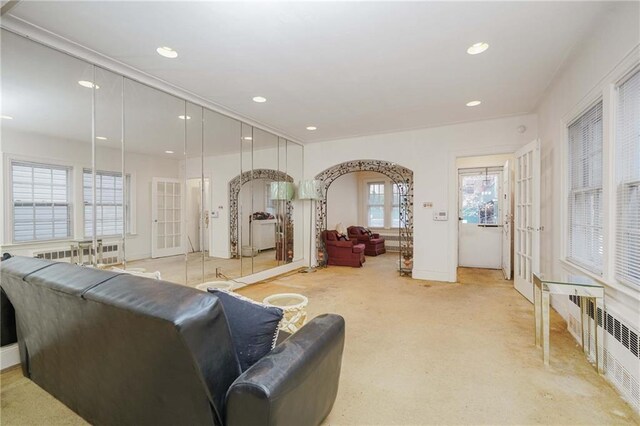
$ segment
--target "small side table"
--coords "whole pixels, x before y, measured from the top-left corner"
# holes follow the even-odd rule
[[[546,277],[541,274],[533,274],[534,290],[535,343],[538,348],[542,346],[544,363],[549,366],[549,314],[550,294],[555,294],[580,297],[580,305],[581,342],[583,353],[585,350],[585,315],[590,318],[585,309],[585,301],[589,301],[594,304],[595,354],[597,372],[602,374],[603,370],[598,348],[599,337],[598,324],[598,305],[604,315],[604,286],[585,276],[569,275],[561,279]],[[588,348],[591,352],[591,341],[589,337]]]
[[[277,307],[283,310],[284,315],[279,325],[280,329],[289,333],[294,333],[300,329],[305,323],[307,315],[306,308],[308,304],[308,298],[300,294],[292,293],[283,293],[279,294],[275,294],[267,297],[262,301],[266,305]]]

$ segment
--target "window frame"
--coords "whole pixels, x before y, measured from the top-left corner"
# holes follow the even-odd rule
[[[74,168],[72,164],[44,158],[5,155],[4,164],[5,174],[4,176],[6,184],[5,189],[5,214],[8,219],[6,222],[4,230],[5,239],[11,242],[11,245],[26,245],[43,244],[53,242],[69,241],[74,238],[75,228],[75,217]],[[67,236],[58,238],[42,239],[36,239],[25,241],[16,241],[14,228],[15,220],[15,208],[13,198],[13,163],[38,164],[44,166],[52,166],[55,168],[63,168],[67,170],[67,205],[69,228]]]
[[[96,235],[96,238],[103,239],[117,238],[126,235],[135,235],[135,222],[133,214],[135,214],[134,201],[133,203],[135,192],[133,189],[135,180],[131,173],[123,173],[119,171],[101,170],[95,169],[96,177],[100,174],[112,175],[116,176],[118,175],[123,176],[123,202],[122,206],[123,216],[123,231],[120,233],[105,235]],[[81,181],[80,183],[81,193],[80,198],[82,206],[82,223],[80,225],[82,230],[82,234],[85,239],[90,239],[94,237],[86,232],[87,218],[85,211],[86,206],[84,192],[85,188],[84,181],[85,173],[92,173],[93,169],[89,167],[83,167],[80,176]]]
[[[561,164],[565,166],[563,188],[564,195],[562,199],[564,224],[563,260],[568,263],[599,278],[605,277],[607,250],[608,250],[606,221],[609,214],[608,210],[610,203],[607,202],[606,188],[608,175],[612,172],[607,170],[607,159],[610,152],[606,152],[608,143],[606,134],[607,128],[605,124],[607,111],[607,105],[602,96],[598,96],[596,99],[573,115],[572,119],[565,122],[563,128],[564,137],[563,150],[565,154]],[[571,188],[572,180],[572,165],[570,131],[570,127],[575,124],[600,103],[601,104],[602,114],[600,119],[602,128],[602,145],[600,149],[601,163],[600,168],[601,174],[599,186]],[[569,247],[571,243],[571,206],[570,201],[571,197],[578,194],[594,194],[599,195],[601,206],[601,215],[602,263],[599,270],[591,265],[571,257]]]
[[[367,176],[360,179],[359,188],[360,205],[359,220],[362,223],[370,229],[377,230],[399,230],[400,226],[397,227],[393,226],[392,211],[394,206],[400,207],[401,203],[400,199],[398,200],[398,204],[395,204],[393,198],[393,186],[397,184],[385,175],[379,177]],[[368,219],[368,213],[370,205],[368,201],[369,197],[369,184],[384,184],[384,203],[382,204],[384,213],[384,222],[382,227],[377,227],[369,226]],[[376,206],[380,206],[378,203]],[[392,196],[387,196],[389,194]]]
[[[640,279],[636,282],[627,279],[618,271],[621,266],[619,262],[621,254],[618,244],[619,236],[619,219],[621,214],[619,197],[621,190],[636,187],[640,192],[640,173],[638,179],[629,181],[621,181],[618,175],[619,160],[618,145],[618,136],[617,132],[619,124],[619,88],[634,77],[640,78],[640,64],[637,64],[628,71],[622,78],[618,79],[612,87],[611,105],[613,110],[611,140],[612,158],[611,162],[613,166],[611,173],[612,177],[611,189],[612,193],[613,216],[612,220],[613,224],[610,239],[612,240],[611,251],[611,272],[613,280],[617,283],[640,292]],[[640,147],[638,147],[638,154],[640,157]],[[640,129],[640,123],[638,125]]]

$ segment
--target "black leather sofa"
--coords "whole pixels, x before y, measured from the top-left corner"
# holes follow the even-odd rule
[[[171,283],[32,258],[14,257],[1,263],[1,285],[15,309],[18,341],[24,374],[92,424],[182,425],[312,425],[320,423],[330,411],[336,398],[344,343],[344,319],[339,316],[329,314],[318,316],[241,374],[221,302],[214,295]]]

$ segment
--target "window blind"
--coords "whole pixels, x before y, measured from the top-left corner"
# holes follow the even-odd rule
[[[13,241],[21,242],[70,238],[71,234],[71,210],[69,182],[70,168],[62,166],[25,162],[12,161],[11,166],[13,214]]]
[[[113,236],[122,234],[124,222],[123,207],[123,187],[122,174],[115,172],[96,171],[96,236]],[[85,237],[93,237],[93,228],[92,171],[84,168],[83,175],[84,222]]]
[[[616,226],[616,252],[615,273],[618,280],[627,284],[640,285],[640,70],[618,87],[616,134],[616,205],[617,209]]]
[[[602,149],[603,141],[602,102],[599,102],[576,120],[568,127],[569,150],[569,179],[568,220],[569,228],[567,256],[568,260],[594,273],[602,274],[603,268],[603,225],[602,184],[603,166]]]

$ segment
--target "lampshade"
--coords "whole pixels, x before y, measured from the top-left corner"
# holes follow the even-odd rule
[[[293,184],[289,182],[278,181],[276,182],[270,182],[270,198],[276,200],[292,200],[294,195],[294,188]]]
[[[298,198],[302,200],[321,200],[324,198],[322,188],[323,190],[323,185],[321,181],[317,180],[304,180],[299,182],[298,193]]]

